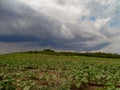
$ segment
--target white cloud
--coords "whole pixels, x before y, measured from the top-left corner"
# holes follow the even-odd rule
[[[94,27],[98,30],[105,26],[108,26],[108,24],[111,19],[109,18],[105,18],[101,19],[97,19],[94,24]]]

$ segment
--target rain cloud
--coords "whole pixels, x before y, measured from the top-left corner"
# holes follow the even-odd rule
[[[118,50],[120,42],[120,35],[119,37],[120,32],[119,30],[120,24],[119,26],[120,20],[120,1],[118,0],[103,0],[105,1],[97,0],[83,0],[85,1],[79,0],[36,0],[32,1],[24,0],[1,0],[0,3],[0,53],[14,52],[25,51],[34,50],[38,50],[46,48],[49,48],[57,50],[62,50],[79,51],[77,52],[86,51],[102,51],[107,52],[120,53],[120,51]]]

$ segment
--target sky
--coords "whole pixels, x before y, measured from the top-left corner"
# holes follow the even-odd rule
[[[19,52],[24,51],[39,50],[43,49],[48,48],[56,50],[75,51],[80,52],[92,52],[96,51],[112,53],[120,53],[120,20],[120,0],[0,0],[0,53],[4,53]]]

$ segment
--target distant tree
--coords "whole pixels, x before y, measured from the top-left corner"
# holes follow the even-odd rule
[[[48,49],[44,49],[43,52],[56,52],[54,50]]]

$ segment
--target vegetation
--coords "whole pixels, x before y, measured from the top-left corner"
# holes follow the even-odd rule
[[[38,54],[32,52],[31,54],[29,53],[20,53],[4,55],[0,55],[0,90],[120,90],[120,69],[119,71],[120,65],[120,59],[102,58],[91,57],[77,56],[68,56],[58,55]],[[56,53],[53,51],[47,51],[49,50],[43,52],[52,53]]]
[[[43,54],[53,55],[60,56],[81,56],[94,57],[108,58],[115,58],[120,59],[120,55],[116,54],[109,53],[95,52],[91,53],[91,52],[84,53],[74,52],[56,52],[53,50],[49,49],[45,49],[42,51],[34,51],[24,52],[26,53],[30,53]]]

